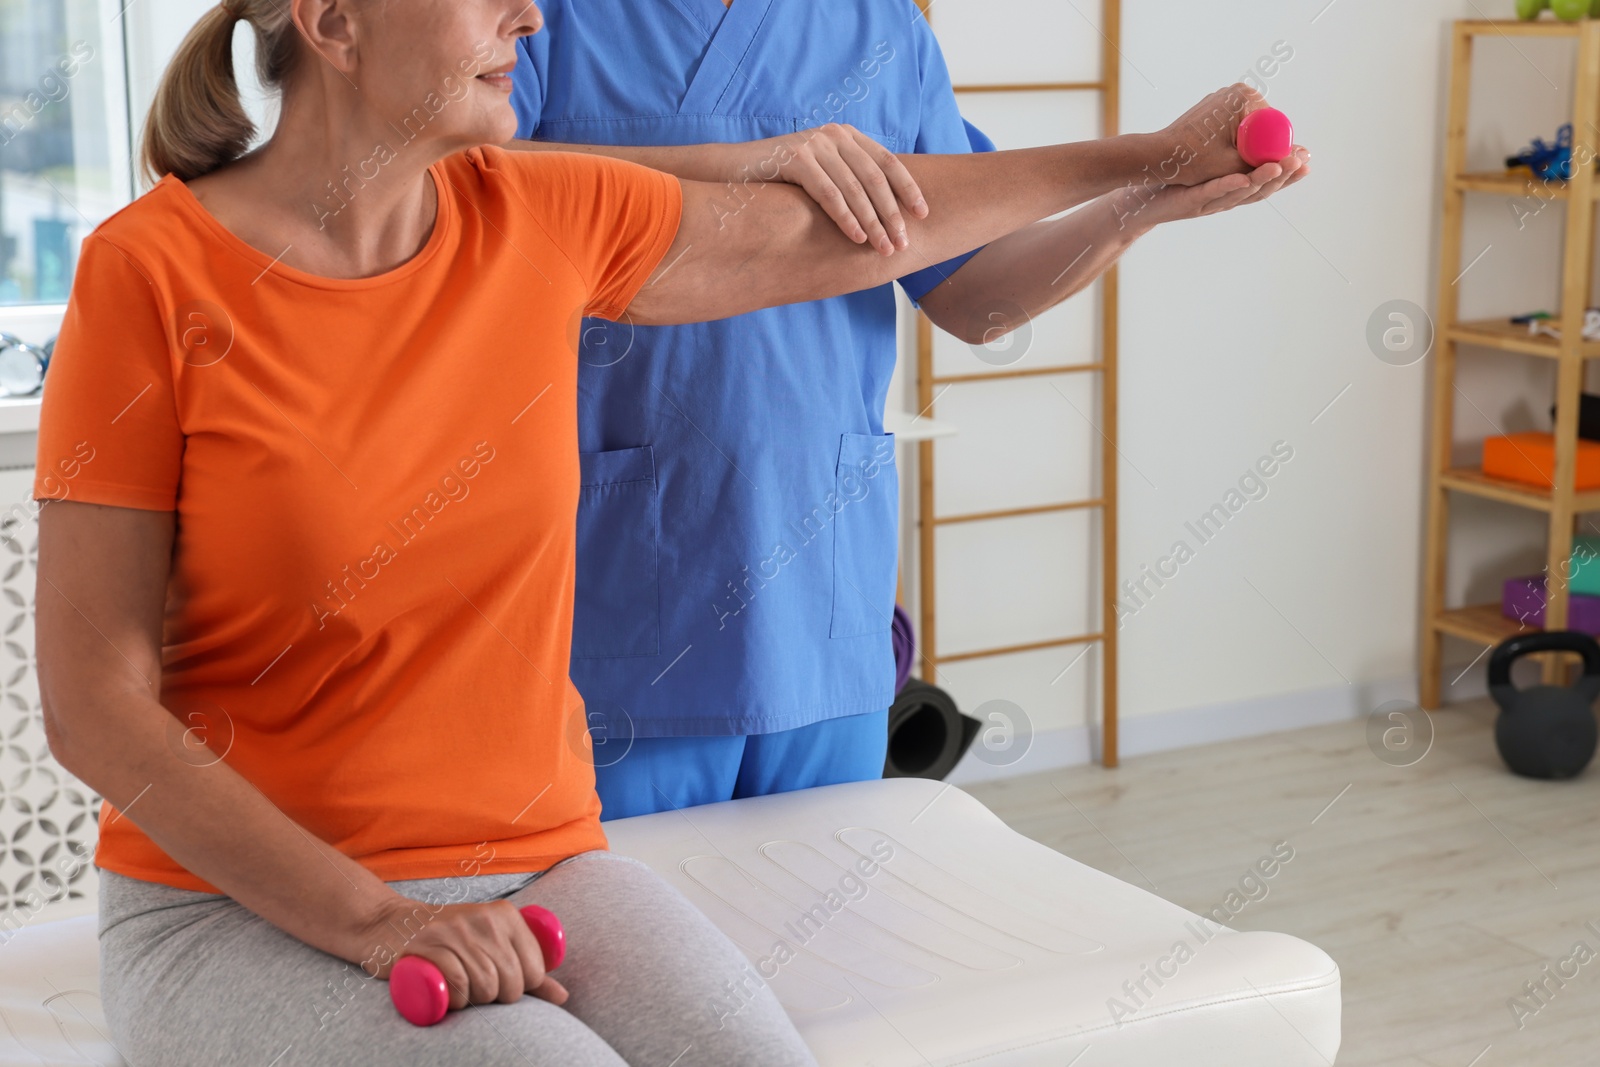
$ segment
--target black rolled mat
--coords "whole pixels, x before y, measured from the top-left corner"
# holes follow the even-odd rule
[[[914,678],[906,684],[890,709],[888,721],[889,744],[883,777],[918,777],[941,780],[952,771],[970,746],[981,724],[978,720],[961,713],[950,695],[937,687]]]

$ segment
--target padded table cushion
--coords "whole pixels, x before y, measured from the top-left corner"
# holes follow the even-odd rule
[[[1091,1047],[1093,1067],[1328,1067],[1340,1045],[1340,976],[1336,964],[1318,948],[1285,934],[1231,932],[1017,834],[960,789],[917,778],[834,786],[607,823],[613,850],[642,859],[676,886],[748,953],[752,972],[770,983],[824,1067],[1067,1066]],[[99,1012],[94,916],[29,924],[0,949],[0,1067],[120,1064]]]

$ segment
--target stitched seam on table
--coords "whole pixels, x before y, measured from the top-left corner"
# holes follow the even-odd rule
[[[1079,1030],[1072,1034],[1052,1036],[1021,1044],[1008,1046],[985,1053],[978,1057],[952,1062],[951,1067],[981,1063],[995,1056],[1106,1031],[1111,1024],[1101,1024],[1092,1028]],[[1259,994],[1242,994],[1207,1001],[1185,1007],[1171,1008],[1143,1017],[1147,1019],[1160,1018],[1248,1000],[1266,1000],[1270,993],[1263,991]],[[1292,993],[1315,992],[1336,983],[1339,972],[1335,969],[1332,979],[1325,979],[1316,984],[1276,988],[1272,993]]]

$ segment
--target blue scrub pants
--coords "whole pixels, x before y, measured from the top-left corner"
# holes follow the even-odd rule
[[[595,747],[597,789],[602,801],[602,821],[741,798],[881,778],[886,758],[888,709],[877,712],[839,717],[792,730],[756,735],[635,738],[625,754],[609,760],[603,744]],[[605,745],[619,744],[614,738]]]

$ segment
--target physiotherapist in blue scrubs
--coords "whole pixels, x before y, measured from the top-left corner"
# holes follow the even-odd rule
[[[890,630],[896,592],[899,494],[893,441],[881,424],[897,350],[895,293],[886,286],[833,300],[771,309],[713,323],[652,328],[584,321],[580,341],[579,421],[582,472],[572,677],[585,701],[604,819],[882,776],[895,676]],[[939,46],[917,6],[904,0],[539,0],[546,29],[522,40],[513,98],[522,139],[621,156],[691,179],[729,182],[722,224],[738,226],[741,205],[804,162],[804,183],[849,233],[852,222],[812,186],[833,184],[864,204],[847,166],[865,137],[895,153],[962,153],[994,147],[962,120]],[[1160,222],[1207,212],[1200,194],[1124,190],[950,262],[930,264],[900,240],[881,185],[854,235],[906,260],[902,289],[941,327],[974,344],[991,341],[1090,284],[1141,234]],[[889,175],[910,210],[926,211],[898,174]]]

